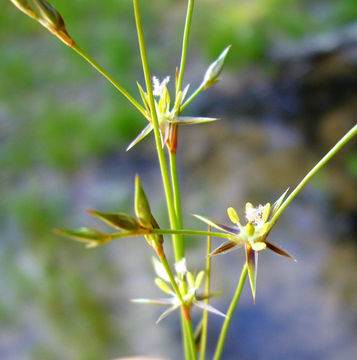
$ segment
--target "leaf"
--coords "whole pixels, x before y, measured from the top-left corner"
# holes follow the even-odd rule
[[[218,230],[228,233],[233,234],[231,235],[236,235],[239,233],[239,229],[236,227],[231,227],[224,224],[220,223],[215,220],[199,215],[195,214],[192,214],[193,216]]]
[[[126,151],[128,151],[132,148],[139,142],[149,134],[153,129],[153,126],[150,122],[139,134],[128,146],[126,149]]]
[[[99,231],[95,229],[86,227],[83,227],[76,230],[55,229],[55,232],[60,235],[62,235],[81,242],[87,243],[86,247],[90,248],[98,246],[103,244],[113,239],[110,234],[106,234]]]
[[[236,246],[238,245],[237,242],[234,242],[230,240],[228,240],[222,244],[208,255],[211,256],[212,256],[220,254],[225,254],[231,251],[231,250],[235,250]]]
[[[256,288],[257,270],[258,256],[258,252],[254,251],[250,246],[246,246],[246,258],[248,269],[249,278],[254,302],[255,304],[256,292]]]
[[[291,259],[296,262],[298,261],[292,256],[285,251],[281,249],[281,248],[277,246],[272,244],[272,243],[265,241],[267,248],[274,252],[278,254],[286,257]]]
[[[123,213],[110,213],[100,212],[92,210],[87,210],[89,213],[97,217],[114,228],[133,232],[137,230],[141,229],[141,227],[137,220],[134,217],[127,215]]]
[[[206,123],[215,121],[220,120],[219,118],[199,117],[188,117],[181,116],[177,117],[173,120],[169,122],[173,124],[184,125],[195,124]]]

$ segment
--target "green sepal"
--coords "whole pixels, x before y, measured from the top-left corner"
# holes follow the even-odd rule
[[[139,223],[134,217],[127,215],[123,213],[110,213],[100,212],[92,210],[87,210],[89,213],[97,217],[109,225],[117,229],[124,230],[132,232],[134,232],[141,229],[141,227]]]
[[[30,17],[36,20],[38,20],[38,16],[34,11],[29,4],[27,0],[10,0],[13,4],[16,7],[21,11]]]
[[[86,227],[83,227],[75,230],[55,229],[55,233],[68,237],[77,241],[86,243],[86,248],[92,248],[101,245],[113,239],[110,234],[106,234],[99,231],[95,229]]]
[[[54,6],[49,3],[45,0],[32,0],[37,8],[40,14],[41,18],[51,26],[57,30],[65,30],[65,26],[63,18],[55,8]]]

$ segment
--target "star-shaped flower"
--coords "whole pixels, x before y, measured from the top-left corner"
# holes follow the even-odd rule
[[[169,92],[167,88],[170,79],[169,75],[160,82],[158,78],[154,76],[152,80],[153,84],[153,94],[155,97],[155,106],[158,119],[161,137],[162,145],[163,146],[167,143],[169,138],[171,125],[184,125],[204,123],[220,120],[216,118],[200,117],[190,117],[180,116],[176,115],[180,112],[180,107],[184,100],[188,91],[189,85],[182,91],[179,91],[176,97],[175,102],[172,108],[170,109],[171,101]],[[149,123],[133,141],[129,145],[126,150],[129,150],[150,133],[153,129],[152,116],[150,106],[149,96],[142,88],[138,82],[138,86],[146,112],[146,117]]]
[[[268,249],[280,255],[288,257],[295,261],[293,257],[277,246],[266,240],[272,226],[269,221],[280,207],[287,191],[277,200],[272,209],[270,203],[264,205],[259,205],[255,208],[250,202],[246,203],[245,211],[245,215],[247,222],[244,226],[240,223],[240,220],[235,210],[231,207],[227,210],[229,218],[235,224],[232,226],[228,226],[211,219],[198,215],[193,215],[198,219],[215,228],[232,236],[229,240],[222,244],[209,255],[211,256],[225,253],[240,246],[245,246],[245,251],[249,277],[253,298],[255,303],[258,257],[258,253],[263,250]]]
[[[214,294],[200,295],[196,294],[204,279],[205,271],[200,271],[195,277],[191,272],[187,271],[185,258],[175,264],[176,275],[175,280],[182,295],[183,303],[181,303],[171,286],[169,278],[163,265],[155,258],[153,258],[153,263],[155,271],[158,277],[154,280],[159,289],[171,296],[169,298],[155,299],[133,299],[132,302],[137,303],[169,306],[169,308],[163,312],[156,322],[158,323],[171,313],[183,305],[190,311],[193,305],[223,317],[227,317],[226,315],[209,305],[201,301],[216,295]]]

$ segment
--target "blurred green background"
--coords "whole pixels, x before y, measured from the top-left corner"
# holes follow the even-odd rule
[[[128,304],[128,298],[159,295],[151,289],[151,252],[142,239],[126,240],[90,251],[54,235],[52,229],[56,227],[101,226],[84,211],[89,208],[106,211],[133,211],[132,202],[134,173],[140,173],[161,224],[167,223],[154,149],[148,137],[127,154],[125,147],[146,124],[120,94],[76,54],[15,8],[9,1],[4,1],[0,13],[0,188],[0,359],[105,359],[132,354],[165,355],[171,359],[180,359],[179,328],[174,320],[151,330],[157,312]],[[194,211],[224,218],[225,208],[231,205],[242,208],[246,200],[272,201],[289,186],[293,186],[320,156],[356,122],[357,56],[357,2],[349,0],[330,1],[250,0],[198,0],[195,9],[185,82],[191,82],[191,92],[199,84],[206,68],[227,44],[233,44],[221,82],[201,97],[186,113],[223,117],[222,125],[183,130],[183,153],[179,156],[187,225],[200,226],[187,215]],[[356,280],[348,276],[356,270],[356,244],[355,231],[357,151],[351,146],[316,181],[282,226],[280,238],[316,238],[316,249],[304,248],[289,242],[295,252],[311,260],[312,288],[317,290],[312,303],[328,299],[319,323],[324,328],[342,312],[347,324],[340,334],[321,336],[320,342],[304,345],[304,352],[290,339],[276,338],[275,346],[251,339],[240,345],[241,359],[326,359],[332,343],[346,351],[333,353],[329,359],[347,359],[356,356],[356,311],[349,310],[357,297]],[[60,11],[73,38],[138,99],[136,80],[143,83],[131,1],[53,0],[53,4]],[[186,0],[153,0],[141,2],[152,73],[162,78],[178,67]],[[300,324],[293,305],[279,322],[260,320],[271,311],[272,289],[270,282],[261,293],[267,292],[267,302],[252,308],[247,290],[242,317],[238,317],[225,359],[236,359],[238,351],[234,339],[250,331],[252,318],[257,327],[280,334],[285,322]],[[230,260],[237,269],[216,285],[231,294],[238,268],[236,256]],[[193,266],[203,266],[203,250],[200,241],[192,241]],[[290,274],[296,283],[290,290],[294,300],[306,283]],[[211,349],[221,322],[214,320]],[[336,278],[334,267],[346,269]],[[284,354],[280,343],[291,343]],[[315,317],[308,306],[304,316]],[[297,227],[305,230],[303,234],[294,233]],[[319,258],[309,258],[311,249]],[[296,266],[286,272],[300,272]],[[327,297],[324,283],[330,284]],[[223,260],[217,260],[223,273]],[[224,310],[227,299],[219,304]],[[329,245],[318,243],[323,238]],[[352,330],[348,338],[343,333]]]

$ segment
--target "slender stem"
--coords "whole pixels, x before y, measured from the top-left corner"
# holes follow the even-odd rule
[[[180,108],[180,111],[183,111],[204,89],[204,85],[202,83],[195,91],[184,103]]]
[[[316,173],[339,151],[341,150],[341,148],[357,134],[357,125],[356,125],[346,133],[327,154],[315,165],[303,179],[296,187],[283,203],[278,210],[274,215],[270,222],[272,227],[274,225],[282,213],[290,203],[296,196],[305,186]]]
[[[172,192],[168,169],[163,147],[162,147],[158,120],[152,86],[151,77],[146,50],[139,4],[139,0],[133,0],[134,9],[139,45],[147,91],[149,98],[150,107],[157,151],[159,160],[162,178],[170,221],[171,229],[177,229],[178,227]],[[193,331],[189,332],[189,327],[193,328],[191,321],[182,316],[183,329],[182,327],[185,349],[194,347],[194,342]],[[182,254],[180,238],[177,234],[173,234],[173,239],[175,256],[176,260],[181,258]]]
[[[222,354],[228,330],[237,305],[241,295],[245,282],[247,275],[247,263],[245,263],[244,267],[243,267],[239,281],[235,292],[227,313],[227,317],[224,322],[221,331],[217,345],[213,360],[219,360]]]
[[[178,80],[176,86],[176,96],[180,90],[181,92],[183,79],[184,74],[187,55],[188,42],[191,24],[193,11],[194,4],[194,0],[189,0],[187,9],[185,25],[183,38],[182,49],[181,59]]]
[[[183,227],[182,214],[181,205],[180,190],[178,182],[177,171],[176,157],[176,153],[169,152],[170,166],[171,174],[171,178],[173,189],[174,203],[177,223],[178,229],[182,229]],[[184,245],[183,234],[179,236],[178,257],[180,257],[175,260],[178,261],[184,256]]]
[[[205,358],[207,340],[208,318],[208,311],[204,309],[202,319],[202,329],[200,345],[200,355],[199,359],[204,360]],[[206,273],[205,290],[204,295],[208,296],[210,292],[210,286],[211,264],[211,258],[209,255],[211,252],[211,236],[207,236],[207,240],[206,261]],[[206,303],[204,304],[209,304],[209,298],[207,298],[204,302]],[[208,226],[208,231],[210,231],[210,226]]]
[[[163,146],[162,148],[160,133],[158,119],[153,92],[151,80],[151,76],[148,61],[144,37],[142,25],[141,16],[139,5],[139,0],[133,0],[135,17],[141,56],[147,91],[149,99],[156,145],[160,166],[163,183],[170,221],[170,224],[173,229],[177,229],[177,224],[172,192],[166,159],[165,156]],[[179,245],[178,247],[179,238],[173,234],[175,257],[178,258],[179,251]]]
[[[180,291],[174,278],[174,276],[169,265],[167,260],[166,257],[162,259],[160,259],[160,260],[166,271],[168,275],[172,286],[178,298],[183,305],[184,303],[184,302]]]
[[[94,68],[102,75],[118,90],[140,111],[145,117],[147,116],[145,111],[143,107],[121,86],[113,77],[82,49],[80,48],[75,44],[74,44],[72,48],[75,51],[83,58]]]
[[[197,356],[195,344],[193,326],[192,327],[192,322],[190,319],[188,322],[188,319],[185,323],[186,329],[186,335],[188,336],[189,342],[188,342],[189,344],[190,358],[194,360],[197,360]]]
[[[149,230],[153,233],[162,234],[182,234],[186,235],[203,236],[212,236],[222,238],[231,239],[235,236],[234,235],[209,231],[202,231],[186,229],[153,229]],[[135,236],[135,233],[134,235],[131,236]]]

